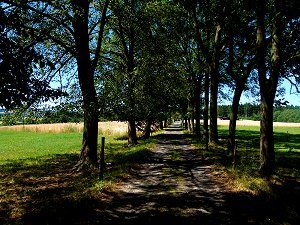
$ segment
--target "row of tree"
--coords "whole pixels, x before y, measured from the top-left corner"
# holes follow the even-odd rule
[[[240,97],[243,91],[259,92],[261,99],[261,173],[267,175],[274,172],[275,164],[273,128],[273,107],[279,84],[282,78],[289,79],[296,89],[299,79],[299,7],[296,0],[243,1],[229,0],[104,0],[100,1],[84,0],[22,0],[1,0],[0,4],[1,28],[1,55],[0,65],[1,69],[1,86],[6,92],[1,93],[1,105],[10,108],[22,104],[30,105],[35,100],[42,96],[49,98],[56,97],[60,93],[68,93],[76,106],[81,107],[84,113],[84,129],[80,165],[87,163],[97,165],[97,149],[98,119],[102,116],[128,121],[128,145],[137,144],[136,123],[143,120],[148,128],[153,122],[166,120],[170,113],[179,112],[185,117],[195,120],[195,135],[204,138],[207,147],[209,141],[218,143],[217,119],[218,115],[218,96],[224,95],[222,87],[228,86],[234,92],[229,133],[229,151],[232,152],[235,144],[235,129]],[[60,82],[60,89],[50,89],[50,81]],[[203,136],[200,133],[200,119],[202,113],[204,120]],[[10,51],[4,47],[12,44],[16,50]],[[9,82],[11,76],[14,83]],[[22,92],[18,91],[21,84]]]
[[[294,122],[299,123],[300,121],[300,107],[298,106],[291,106],[287,105],[287,106],[274,107],[273,112],[273,121],[276,122]],[[256,104],[247,103],[245,104],[240,104],[238,110],[238,118],[241,119],[260,120],[260,105]],[[219,117],[223,117],[230,118],[231,110],[231,105],[219,105],[218,108],[218,115]]]
[[[4,111],[0,114],[0,119],[2,126],[9,126],[19,124],[41,124],[58,123],[62,123],[75,122],[73,123],[83,122],[83,113],[81,109],[76,107],[73,103],[62,103],[53,107],[49,106],[41,108],[31,108],[25,111],[21,110],[15,110],[8,113]],[[274,107],[274,116],[273,118],[274,122],[283,122],[300,123],[300,106],[283,106],[279,107]],[[238,119],[260,120],[260,106],[256,104],[247,103],[245,104],[240,104],[238,111]],[[111,110],[107,110],[100,114],[99,121],[107,121],[122,120],[122,115]],[[218,117],[222,119],[230,119],[231,109],[232,105],[218,105]],[[142,118],[142,115],[138,121],[145,121],[144,119],[148,117]],[[176,113],[170,116],[176,119]],[[191,123],[189,129],[193,131]],[[159,120],[154,120],[151,122],[159,122]],[[145,129],[145,125],[144,127],[138,127],[141,129]],[[161,122],[166,122],[169,118],[165,121],[161,120]],[[164,127],[165,125],[160,126]],[[182,115],[178,115],[179,117]],[[158,117],[154,117],[157,119]]]
[[[81,109],[75,108],[73,104],[61,104],[56,106],[49,106],[41,108],[42,107],[32,107],[26,110],[22,109],[15,110],[8,112],[4,112],[0,114],[0,120],[2,126],[10,126],[18,124],[39,124],[62,123],[66,123],[71,122],[76,123],[83,122],[83,113]]]

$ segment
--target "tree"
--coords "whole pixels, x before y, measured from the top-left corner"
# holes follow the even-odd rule
[[[273,106],[282,64],[281,57],[282,34],[283,30],[282,17],[283,15],[281,9],[283,1],[275,0],[272,22],[271,37],[270,58],[269,77],[267,76],[266,59],[266,52],[267,48],[266,43],[266,31],[264,17],[265,19],[267,6],[265,2],[256,2],[257,31],[256,48],[257,65],[260,88],[261,103],[260,142],[260,158],[261,162],[260,169],[260,173],[267,176],[275,172],[275,154],[274,147],[273,124]]]
[[[196,41],[200,53],[200,50],[206,66],[206,71],[204,73],[209,73],[210,77],[210,141],[216,143],[218,142],[217,119],[217,102],[219,82],[220,75],[219,72],[220,60],[222,49],[222,31],[224,28],[224,22],[225,20],[227,7],[225,2],[217,1],[199,1],[193,0],[191,6],[191,12],[194,24],[194,30]]]
[[[0,105],[8,109],[12,109],[25,104],[27,108],[34,103],[42,99],[47,100],[51,98],[57,98],[62,94],[60,90],[51,88],[47,79],[40,75],[53,69],[53,64],[36,51],[32,46],[27,46],[22,39],[22,35],[19,30],[21,20],[15,21],[16,14],[12,12],[7,14],[5,11],[5,6],[1,4],[0,7],[0,85]]]
[[[147,1],[139,2],[115,1],[112,6],[112,15],[109,21],[111,35],[106,45],[105,50],[106,64],[103,68],[105,74],[105,81],[98,87],[101,94],[101,101],[105,102],[107,111],[111,114],[117,114],[116,118],[123,120],[127,120],[129,125],[128,144],[135,144],[137,140],[136,134],[133,133],[137,128],[131,128],[137,124],[146,124],[146,136],[148,136],[150,124],[155,121],[164,120],[167,112],[177,107],[181,99],[184,92],[179,88],[185,85],[176,66],[177,61],[177,47],[178,31],[174,18],[174,14],[176,14],[176,7],[171,6],[166,3]]]
[[[66,65],[70,60],[76,58],[78,77],[83,99],[84,119],[84,126],[83,137],[80,161],[78,165],[88,164],[97,165],[97,148],[98,126],[98,107],[94,82],[94,76],[97,65],[99,61],[107,9],[110,0],[103,1],[103,7],[99,6],[97,1],[93,2],[93,10],[90,11],[91,1],[87,0],[53,1],[21,1],[5,0],[6,8],[7,12],[14,11],[23,21],[19,26],[23,36],[29,45],[34,47],[42,53],[51,55],[59,67],[57,71]],[[49,77],[54,76],[58,72],[54,72]],[[102,12],[98,9],[102,7]],[[93,53],[93,59],[90,53]]]
[[[121,47],[119,49],[121,52],[117,53],[122,55],[122,61],[119,65],[123,67],[126,77],[124,77],[126,80],[127,109],[128,127],[128,144],[133,145],[137,144],[136,121],[136,97],[134,92],[136,84],[136,79],[138,75],[136,70],[137,60],[136,55],[139,50],[138,46],[139,38],[138,34],[140,30],[139,26],[142,21],[142,19],[138,17],[143,15],[140,14],[141,10],[141,6],[138,1],[114,1],[112,5],[112,10],[114,17],[110,24],[114,33],[115,33]]]
[[[231,109],[230,118],[228,138],[228,151],[232,156],[235,146],[235,142],[236,120],[237,120],[239,104],[242,93],[245,90],[247,81],[253,69],[255,64],[254,57],[254,46],[253,39],[254,27],[248,25],[253,17],[253,11],[251,11],[247,14],[244,12],[247,10],[242,10],[244,7],[237,2],[229,1],[228,10],[227,37],[228,35],[228,64],[226,70],[232,80],[233,80],[234,84],[233,86],[234,92]]]

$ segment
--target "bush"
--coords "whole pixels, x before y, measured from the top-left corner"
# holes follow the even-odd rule
[[[17,120],[14,115],[6,115],[2,117],[2,125],[5,126],[9,126],[16,125],[17,121]]]

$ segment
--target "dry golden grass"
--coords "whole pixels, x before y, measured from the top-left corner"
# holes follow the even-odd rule
[[[246,120],[237,120],[237,126],[260,126],[260,121]],[[273,122],[273,126],[276,127],[300,127],[300,123],[295,123],[279,122]],[[218,119],[218,125],[229,125],[229,120],[222,120]]]
[[[8,126],[4,126],[0,127],[0,130],[8,130],[21,131],[38,132],[59,133],[64,133],[77,132],[81,133],[83,130],[83,123],[59,123],[55,124],[46,124],[22,125]],[[125,122],[111,121],[109,122],[99,122],[98,124],[99,130],[99,134],[106,135],[110,135],[123,136],[127,134],[127,123]]]

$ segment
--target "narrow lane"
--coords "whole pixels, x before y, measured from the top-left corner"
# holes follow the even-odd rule
[[[162,139],[157,145],[153,151],[153,155],[151,161],[142,165],[140,169],[133,172],[132,177],[114,191],[114,197],[112,201],[113,208],[107,207],[106,222],[125,224],[157,224],[162,221],[165,224],[200,224],[231,224],[229,214],[224,207],[224,201],[221,188],[217,185],[211,172],[210,166],[204,165],[192,147],[185,140],[179,123],[176,123],[167,129]]]

